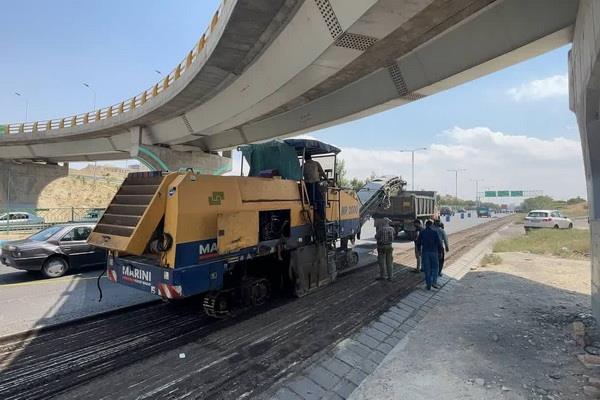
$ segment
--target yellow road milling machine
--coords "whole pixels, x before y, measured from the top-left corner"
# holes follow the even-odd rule
[[[167,299],[203,295],[203,308],[208,315],[222,317],[244,308],[263,303],[274,293],[302,296],[317,288],[334,281],[339,270],[355,266],[358,261],[357,253],[348,248],[348,242],[354,240],[370,211],[380,205],[386,194],[400,179],[390,180],[387,185],[367,196],[367,205],[363,206],[354,190],[337,187],[335,172],[338,148],[315,140],[289,139],[245,146],[240,149],[251,171],[246,176],[223,176],[201,175],[190,172],[142,172],[129,174],[89,238],[91,244],[108,250],[107,274],[111,281],[139,289]],[[326,178],[319,182],[308,184],[303,179],[304,159],[311,158],[323,165]]]

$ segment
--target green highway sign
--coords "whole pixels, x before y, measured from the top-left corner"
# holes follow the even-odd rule
[[[523,191],[511,191],[510,194],[511,197],[523,197]]]
[[[0,135],[3,135],[8,133],[8,126],[4,125],[0,125]]]
[[[497,194],[498,197],[509,197],[510,195],[510,191],[498,191]]]
[[[496,191],[485,191],[485,197],[496,197]]]

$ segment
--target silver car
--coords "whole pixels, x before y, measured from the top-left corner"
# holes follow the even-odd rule
[[[531,210],[525,219],[524,224],[525,231],[538,228],[569,229],[573,228],[573,224],[572,220],[563,215],[557,210]]]
[[[44,219],[31,213],[27,212],[7,212],[9,213],[0,214],[0,230],[13,229],[28,229],[34,227],[40,227],[45,223]]]

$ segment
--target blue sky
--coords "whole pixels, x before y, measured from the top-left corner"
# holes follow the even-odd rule
[[[468,167],[464,175],[464,196],[468,198],[470,180],[484,176],[489,187],[521,189],[539,189],[561,198],[586,194],[581,155],[576,153],[579,136],[574,115],[569,111],[565,82],[568,46],[411,104],[359,120],[310,134],[339,146],[344,150],[350,175],[362,177],[372,172],[410,175],[409,155],[393,152],[404,148],[427,146],[430,151],[417,157],[417,185],[453,193],[454,184],[445,169]],[[215,0],[144,0],[81,2],[73,0],[40,1],[22,0],[3,4],[3,18],[0,27],[0,54],[4,55],[0,68],[0,123],[22,121],[25,113],[24,99],[13,94],[18,91],[29,100],[29,120],[61,117],[91,110],[94,94],[82,84],[87,82],[97,92],[97,106],[112,104],[139,93],[160,79],[157,70],[167,73],[185,55],[204,31],[219,3]],[[365,134],[377,139],[365,141]],[[564,184],[557,184],[556,177],[564,180]],[[520,147],[529,147],[524,154]]]

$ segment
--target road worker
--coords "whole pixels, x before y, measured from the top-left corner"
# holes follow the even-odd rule
[[[322,180],[326,180],[328,178],[319,162],[312,160],[311,154],[305,154],[304,158],[303,175],[306,185],[309,197],[312,204],[320,217],[323,219],[325,218],[325,207],[323,199],[323,195],[319,186]]]
[[[377,230],[375,237],[377,244],[377,253],[379,268],[379,279],[386,279],[391,282],[393,275],[393,252],[392,243],[395,236],[395,229],[389,225],[391,220],[387,218],[383,218],[381,222],[380,226]]]
[[[421,256],[420,251],[417,245],[417,240],[419,236],[420,233],[423,229],[422,221],[418,219],[415,219],[414,224],[415,231],[414,240],[414,249],[416,260],[416,269],[412,271],[416,273],[417,273],[421,271]]]
[[[421,265],[425,275],[426,289],[431,291],[431,287],[438,289],[437,280],[439,269],[439,254],[442,250],[442,241],[438,233],[432,229],[433,222],[429,219],[425,225],[425,229],[420,234],[417,240],[417,247],[420,251],[421,257]]]
[[[449,252],[448,238],[447,234],[444,229],[444,225],[440,219],[436,219],[433,224],[432,229],[436,231],[440,237],[442,241],[444,246],[438,254],[439,258],[439,267],[438,276],[442,276],[442,269],[444,264],[445,256],[445,252]]]

